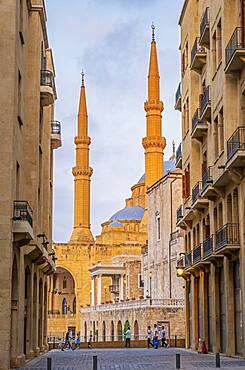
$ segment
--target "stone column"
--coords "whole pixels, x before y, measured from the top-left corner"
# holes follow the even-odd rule
[[[227,257],[224,257],[224,277],[225,291],[226,293],[225,298],[226,320],[227,325],[226,326],[226,351],[227,355],[232,356],[230,355],[235,355],[235,333],[234,329],[235,325],[234,314],[234,308],[235,304],[234,299],[234,293],[233,280],[234,282],[233,273],[233,268],[231,267],[231,263]]]
[[[119,295],[119,300],[123,300],[124,298],[124,278],[122,273],[120,276]]]
[[[94,279],[96,278],[92,277],[91,280],[91,306],[94,306],[95,304],[95,298],[94,300],[95,296],[95,281]]]
[[[210,269],[211,278],[212,296],[212,332],[213,333],[209,334],[213,336],[213,352],[220,352],[220,325],[219,306],[220,306],[219,299],[219,286],[218,279],[216,275],[217,270],[216,265],[212,262]]]
[[[101,305],[101,301],[102,289],[101,283],[102,277],[101,275],[98,275],[97,284],[98,284],[97,295],[97,305]]]

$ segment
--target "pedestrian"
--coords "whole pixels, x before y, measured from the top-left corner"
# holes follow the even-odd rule
[[[148,326],[147,329],[147,337],[146,335],[147,341],[147,345],[149,349],[151,345],[152,346],[153,346],[151,341],[153,334],[152,329],[151,331],[151,326]]]
[[[125,345],[126,349],[128,346],[130,349],[131,345],[131,331],[129,326],[125,334],[125,338],[126,340]]]
[[[65,339],[64,348],[67,348],[67,345],[70,350],[71,347],[69,333],[69,332],[68,330],[65,336]]]
[[[88,343],[88,348],[90,349],[94,348],[92,346],[92,331],[90,331],[90,335]]]
[[[163,325],[160,332],[161,342],[162,347],[168,347],[168,344],[166,338],[166,332],[164,327]]]
[[[159,334],[157,326],[157,324],[154,324],[154,330],[153,345],[155,349],[157,349],[159,345]]]
[[[75,339],[73,350],[77,349],[75,348],[80,348],[80,342],[81,344],[80,339],[80,332],[78,332],[76,336],[76,341]]]

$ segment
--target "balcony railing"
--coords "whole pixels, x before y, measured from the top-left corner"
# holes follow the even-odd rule
[[[202,43],[204,41],[205,35],[206,32],[209,27],[209,8],[207,7],[201,19],[200,28],[200,42]]]
[[[227,159],[230,160],[238,150],[240,150],[245,151],[245,127],[238,127],[237,129],[230,138],[227,143]]]
[[[48,70],[41,70],[40,73],[40,82],[42,86],[48,86],[53,89],[53,91],[55,99],[57,98],[56,88],[55,83],[54,76],[53,72],[52,72]]]
[[[52,134],[56,134],[60,135],[61,133],[61,123],[58,121],[52,121],[51,124]]]
[[[180,110],[181,110],[181,99],[182,95],[181,86],[181,82],[180,82],[177,89],[175,96],[175,109]]]
[[[193,187],[192,192],[192,203],[195,203],[200,196],[201,195],[202,183],[203,182],[197,182],[195,186]]]
[[[179,222],[183,217],[183,209],[182,204],[177,210],[177,222]]]
[[[202,118],[202,117],[205,112],[205,111],[210,104],[211,103],[210,96],[210,86],[206,86],[203,92],[203,93],[200,98],[200,118]]]
[[[110,285],[109,287],[109,291],[112,293],[119,293],[119,285]]]
[[[212,168],[210,165],[205,171],[203,174],[202,179],[202,193],[208,186],[213,184],[212,169]]]
[[[178,239],[180,236],[180,230],[178,230],[176,231],[171,233],[170,236],[170,241],[172,241]]]
[[[237,50],[245,49],[245,27],[237,27],[233,33],[229,42],[226,48],[226,66],[229,64],[233,56]]]
[[[201,247],[202,247],[200,243],[198,246],[193,249],[193,263],[197,263],[197,262],[201,261]]]
[[[199,121],[200,117],[200,111],[201,110],[197,109],[194,114],[192,120],[192,132],[194,131]]]
[[[212,234],[211,236],[207,238],[207,239],[203,241],[203,258],[205,258],[213,254],[213,249],[214,237]]]
[[[32,228],[33,224],[33,212],[28,202],[26,201],[14,201],[14,205],[13,220],[16,221],[27,221],[30,225]]]
[[[185,259],[185,268],[187,268],[191,266],[192,264],[192,252],[188,252],[187,254],[186,252]]]
[[[191,63],[192,65],[195,58],[198,54],[206,54],[206,49],[202,46],[200,45],[199,40],[201,39],[197,38],[196,39],[192,48],[191,55]]]
[[[233,223],[228,223],[216,232],[216,244],[215,249],[218,250],[226,246],[236,246],[241,243],[240,242],[239,229],[239,224]]]
[[[180,267],[184,268],[185,266],[185,256],[183,256],[177,260],[177,268],[182,268]]]

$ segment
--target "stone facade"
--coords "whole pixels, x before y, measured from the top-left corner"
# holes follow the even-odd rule
[[[0,304],[0,334],[3,339],[0,344],[0,370],[8,370],[12,366],[20,366],[27,358],[31,358],[47,348],[47,325],[48,295],[47,276],[54,271],[55,265],[49,253],[50,247],[48,243],[52,240],[52,202],[53,172],[53,150],[61,145],[60,123],[54,121],[54,105],[56,94],[54,78],[55,74],[52,56],[47,37],[45,5],[43,0],[12,1],[2,0],[0,6],[0,22],[1,26],[0,43],[1,54],[0,69],[1,78],[0,93],[0,152],[0,279],[1,283]]]
[[[176,95],[176,108],[182,112],[182,149],[178,148],[177,165],[183,170],[183,202],[177,213],[177,223],[185,232],[185,256],[178,261],[179,272],[186,280],[186,302],[187,346],[196,349],[198,345],[198,338],[204,339],[210,351],[225,353],[229,355],[245,355],[245,327],[244,323],[245,313],[244,233],[245,227],[245,150],[244,97],[245,87],[244,82],[245,70],[244,65],[245,47],[244,38],[245,6],[244,1],[203,1],[185,0],[180,19],[181,35],[182,73],[182,91],[179,89]]]

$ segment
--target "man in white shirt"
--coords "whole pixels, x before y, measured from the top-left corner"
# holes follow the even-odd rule
[[[125,345],[126,349],[128,347],[130,348],[131,335],[131,331],[129,326],[125,334],[125,338],[126,340]]]

